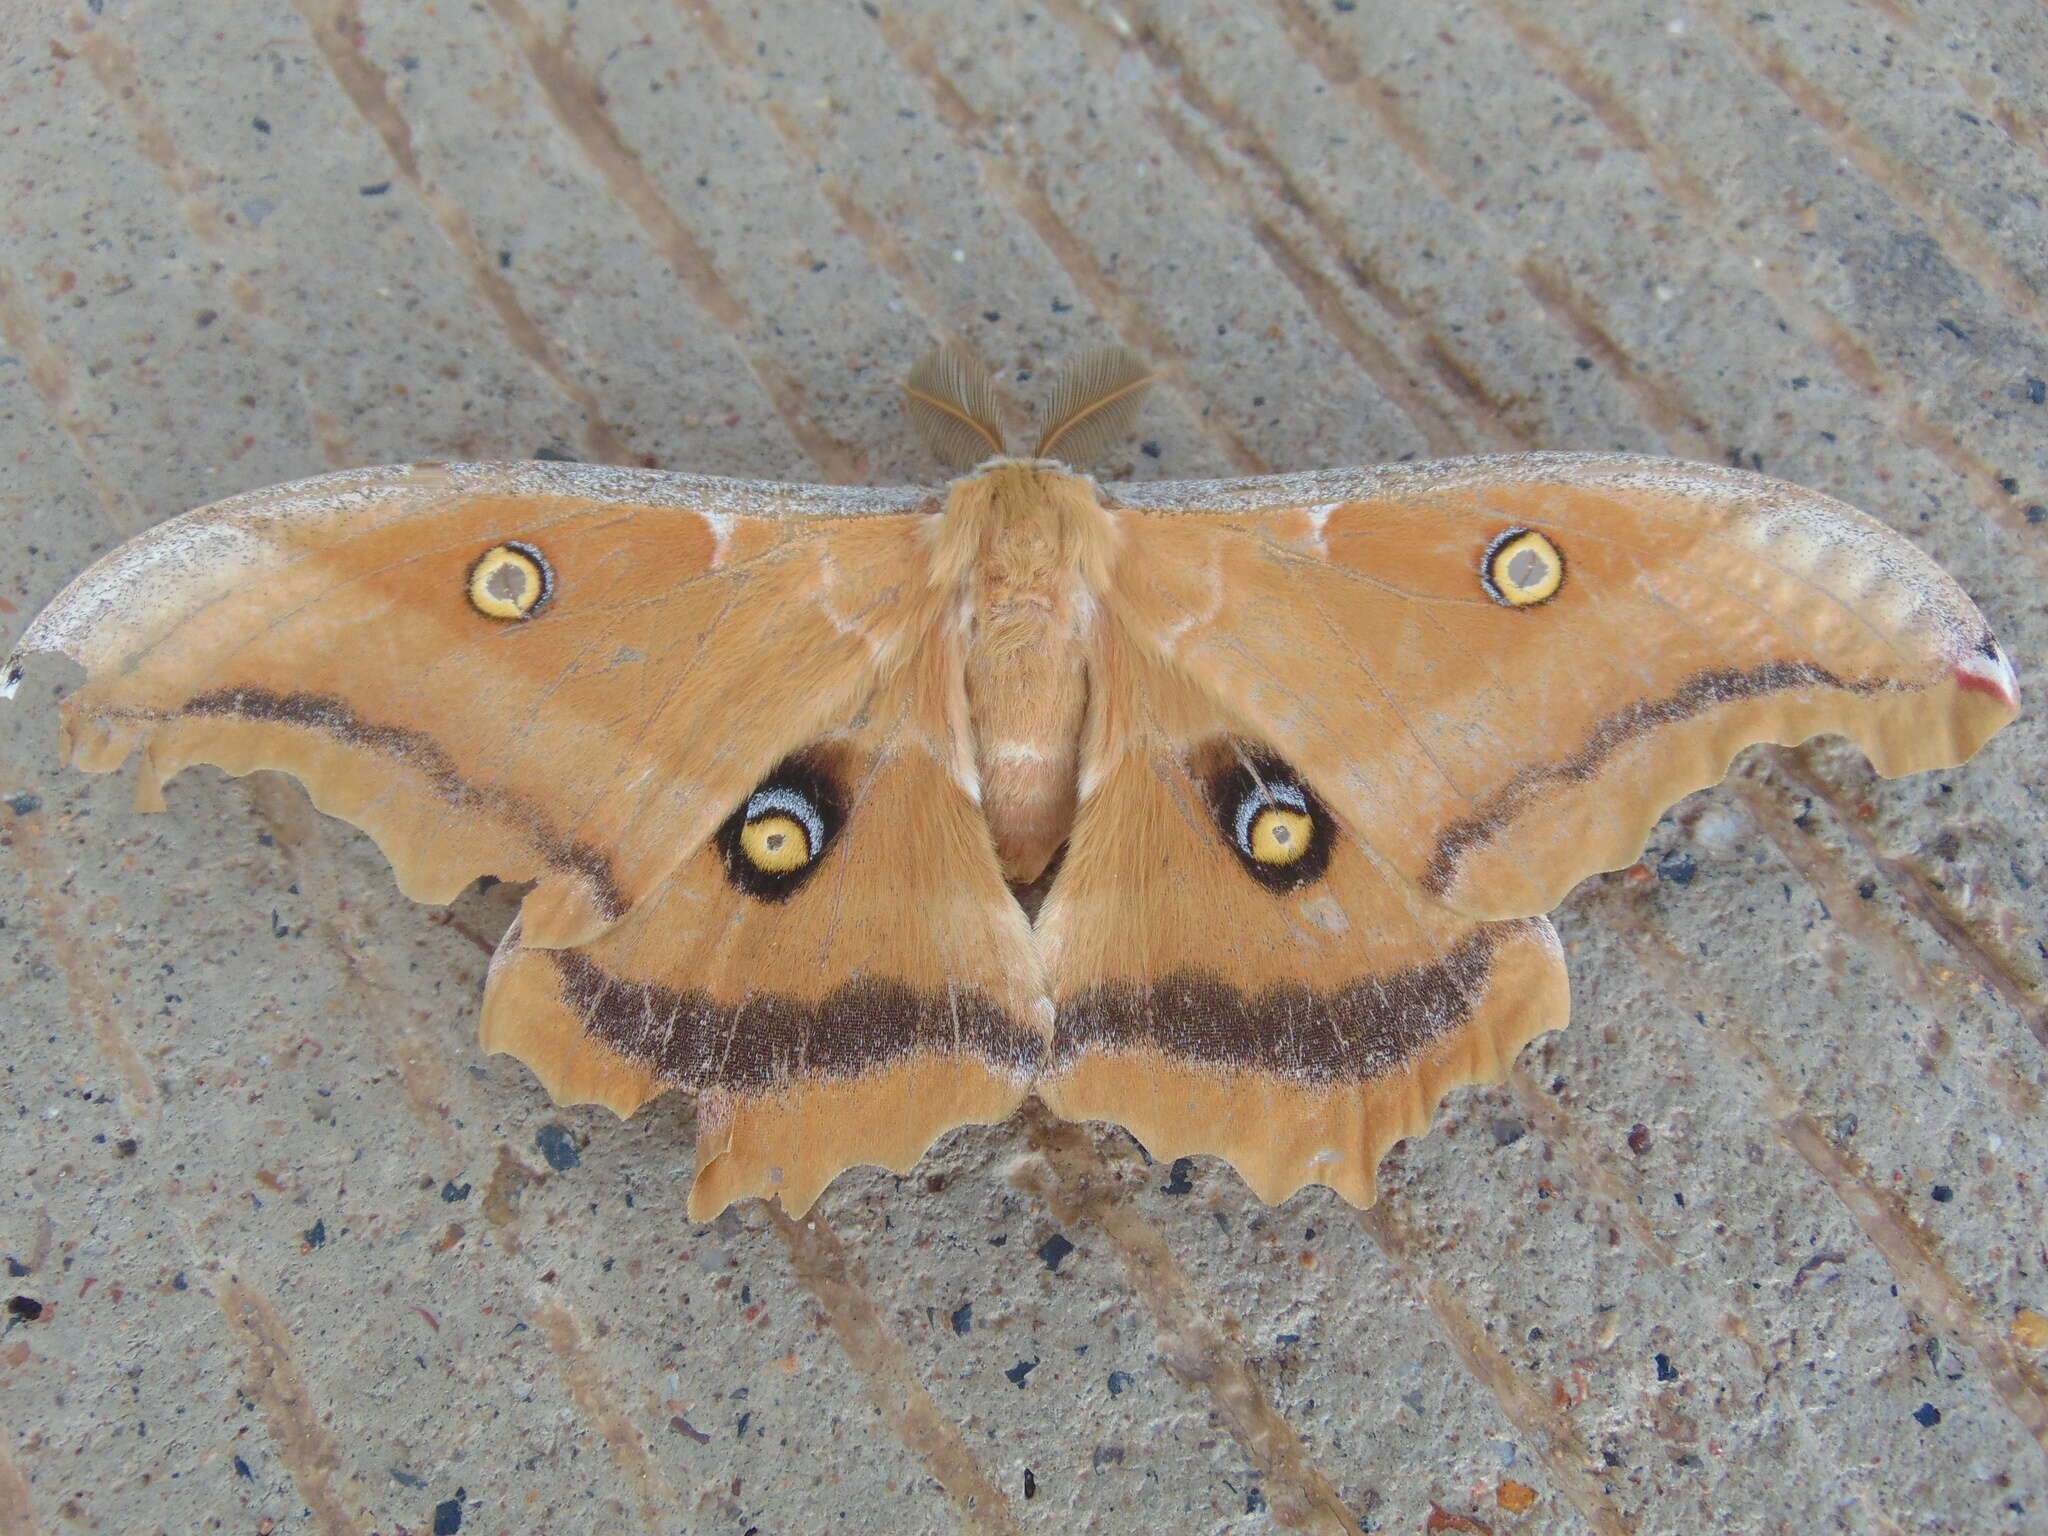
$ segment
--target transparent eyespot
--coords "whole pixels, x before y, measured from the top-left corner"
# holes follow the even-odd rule
[[[550,567],[537,549],[524,543],[508,542],[489,549],[472,565],[467,581],[468,600],[477,611],[493,619],[516,620],[531,617],[552,594],[553,576]]]
[[[1481,569],[1483,585],[1494,600],[1508,607],[1528,607],[1547,601],[1557,593],[1563,583],[1565,568],[1562,554],[1548,537],[1534,530],[1511,529],[1495,538],[1486,550]]]

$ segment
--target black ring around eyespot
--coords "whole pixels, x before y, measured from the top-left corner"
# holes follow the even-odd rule
[[[1335,824],[1321,801],[1290,765],[1271,753],[1248,743],[1225,740],[1207,744],[1196,753],[1193,767],[1222,840],[1249,875],[1270,890],[1283,893],[1297,890],[1321,878],[1327,870],[1335,842]],[[1255,821],[1257,809],[1269,804],[1285,810],[1299,809],[1310,819],[1312,834],[1308,848],[1290,864],[1267,864],[1255,858],[1239,836],[1239,829]]]
[[[555,592],[556,580],[552,565],[537,547],[519,540],[501,540],[488,548],[473,561],[465,573],[463,591],[472,590],[476,574],[486,560],[501,549],[516,552],[532,562],[540,577],[540,593],[532,604],[511,622],[524,622],[537,616],[548,603]]]
[[[843,825],[846,809],[841,782],[821,753],[808,750],[788,757],[760,782],[720,826],[715,837],[729,882],[737,889],[766,902],[782,902],[796,893],[815,873]],[[810,808],[820,833],[804,865],[780,872],[762,870],[747,857],[740,838],[748,822],[748,805],[768,790],[796,796]],[[770,806],[762,815],[790,815],[789,810]],[[797,817],[805,826],[808,841],[810,818]]]

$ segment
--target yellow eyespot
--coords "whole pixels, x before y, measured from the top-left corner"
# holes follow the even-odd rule
[[[529,617],[551,592],[552,574],[538,550],[524,544],[506,543],[491,548],[471,566],[467,588],[469,602],[481,613],[491,618],[513,620]]]
[[[1496,538],[1487,550],[1482,567],[1482,580],[1490,596],[1505,606],[1524,607],[1544,602],[1556,594],[1564,579],[1564,560],[1556,545],[1541,532],[1513,528]]]
[[[786,815],[772,814],[746,824],[740,832],[740,847],[753,866],[764,873],[777,874],[789,873],[807,864],[812,856],[807,832],[795,818]]]
[[[1295,863],[1307,853],[1314,840],[1314,823],[1305,812],[1282,806],[1268,806],[1255,816],[1248,831],[1247,843],[1251,856],[1262,864],[1283,866]]]

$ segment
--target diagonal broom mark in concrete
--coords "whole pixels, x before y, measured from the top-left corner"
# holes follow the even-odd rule
[[[1384,1193],[1376,1206],[1356,1213],[1359,1227],[1375,1243],[1409,1288],[1428,1308],[1439,1329],[1469,1375],[1488,1391],[1504,1416],[1533,1448],[1555,1487],[1569,1501],[1596,1536],[1628,1536],[1635,1528],[1588,1468],[1600,1461],[1561,1412],[1531,1387],[1508,1358],[1488,1338],[1483,1327],[1464,1308],[1448,1284],[1425,1273],[1411,1254],[1412,1242],[1405,1223],[1393,1210],[1394,1198]]]
[[[1806,752],[1796,749],[1774,753],[1773,764],[1788,781],[1831,806],[1842,829],[1902,897],[1909,911],[1947,942],[1986,986],[2011,1006],[2041,1045],[2048,1046],[2048,998],[1997,937],[1988,918],[1974,923],[1956,911],[1944,895],[1935,892],[1928,877],[1909,863],[1887,853],[1862,817],[1856,816],[1813,766]]]
[[[1881,364],[1868,343],[1806,296],[1795,282],[1778,275],[1722,213],[1717,197],[1681,159],[1653,138],[1618,94],[1515,0],[1483,0],[1534,60],[1580,100],[1624,148],[1639,155],[1658,190],[1696,233],[1735,257],[1756,288],[1770,299],[1789,326],[1828,357],[1837,372],[1886,415],[1900,438],[1937,458],[1971,487],[1976,508],[2010,533],[2025,534],[2024,511],[2000,483],[2000,471],[1952,430],[1931,420]],[[2048,556],[2037,539],[2023,538],[2020,547],[2048,575]],[[1275,0],[1284,7],[1297,7],[1301,0]]]
[[[558,1371],[581,1415],[604,1441],[614,1462],[632,1488],[642,1525],[655,1536],[669,1530],[682,1502],[647,1447],[647,1442],[613,1394],[607,1366],[591,1351],[573,1313],[561,1299],[544,1291],[530,1318],[554,1355]]]
[[[1888,151],[1837,101],[1793,65],[1783,48],[1765,35],[1772,18],[1751,11],[1747,17],[1735,14],[1723,0],[1697,0],[1699,8],[1760,77],[1779,90],[1792,106],[1816,125],[1833,150],[1862,173],[1866,180],[1923,227],[1947,260],[2034,332],[2048,331],[2048,307],[2032,283],[1997,250],[1995,240],[1944,191],[1938,180]]]
[[[215,1294],[231,1331],[241,1339],[246,1349],[244,1390],[262,1412],[281,1457],[320,1536],[363,1536],[364,1526],[345,1506],[333,1485],[333,1475],[341,1464],[340,1452],[311,1393],[295,1351],[291,1331],[268,1298],[231,1272],[220,1281]]]
[[[499,19],[541,91],[559,127],[599,173],[617,202],[638,224],[701,309],[726,331],[799,447],[830,481],[857,484],[866,476],[866,453],[832,437],[816,419],[802,384],[750,336],[756,325],[747,303],[726,284],[713,257],[667,201],[654,177],[604,109],[604,92],[568,43],[567,32],[552,37],[518,0],[489,0],[489,9]]]
[[[2040,115],[2018,105],[2000,90],[1995,78],[1964,69],[1941,38],[1930,34],[1927,24],[1901,0],[1856,0],[1914,39],[1929,56],[1941,60],[1961,94],[1968,99],[1978,115],[1992,122],[2008,138],[2048,162],[2048,124],[2035,119]]]
[[[108,430],[78,399],[69,360],[43,329],[13,270],[0,265],[0,337],[20,355],[30,386],[71,446],[109,524],[125,538],[143,527],[143,519],[100,470],[94,445]]]
[[[14,1536],[40,1536],[40,1528],[36,1520],[28,1482],[8,1454],[5,1442],[0,1442],[0,1528]]]
[[[1155,100],[1146,118],[1222,206],[1229,208],[1327,331],[1427,442],[1432,453],[1447,455],[1474,452],[1481,446],[1528,447],[1534,435],[1491,394],[1391,281],[1354,248],[1335,217],[1292,174],[1240,113],[1209,90],[1178,47],[1148,22],[1130,23],[1112,13],[1110,20],[1069,0],[1050,0],[1047,8],[1089,51],[1106,74],[1130,56],[1146,64]],[[1328,262],[1370,301],[1399,340],[1393,345],[1360,323],[1323,265],[1282,227],[1286,218],[1306,225],[1330,253]],[[1248,180],[1191,130],[1183,112],[1207,123],[1252,170],[1281,218],[1264,212]],[[1476,433],[1457,418],[1457,406],[1469,411]]]
[[[954,135],[973,162],[984,185],[1030,228],[1090,306],[1109,321],[1116,333],[1158,371],[1161,385],[1180,396],[1186,408],[1219,443],[1242,474],[1266,473],[1268,465],[1234,433],[1202,414],[1202,404],[1188,379],[1186,366],[1160,326],[1136,304],[1124,296],[1096,258],[1058,216],[1042,189],[1000,154],[985,147],[991,127],[937,66],[930,45],[913,39],[885,9],[873,21],[900,66],[927,90],[938,118]]]
[[[294,0],[319,54],[356,112],[381,139],[401,181],[439,229],[465,277],[520,354],[582,417],[578,439],[589,458],[610,464],[635,462],[627,445],[607,423],[595,394],[577,379],[491,259],[466,212],[424,176],[413,146],[413,130],[389,94],[384,73],[359,46],[364,26],[355,0]]]
[[[1997,1327],[1942,1261],[1938,1244],[1861,1162],[1830,1140],[1765,1053],[1744,1019],[1731,1014],[1706,1033],[1715,1050],[1748,1080],[1762,1120],[1812,1168],[1859,1226],[1890,1270],[1906,1303],[1941,1327],[1975,1355],[2008,1411],[2048,1456],[2048,1377]],[[1680,995],[1692,963],[1666,932],[1638,926],[1631,933],[1630,951]]]
[[[948,1495],[963,1530],[971,1536],[1017,1536],[1019,1530],[1006,1497],[988,1477],[958,1429],[935,1405],[918,1377],[905,1345],[882,1321],[841,1241],[815,1209],[800,1221],[787,1215],[776,1201],[764,1205],[777,1234],[786,1247],[794,1273],[819,1304],[876,1408],[903,1444],[918,1457]]]
[[[1149,1310],[1161,1331],[1159,1361],[1184,1388],[1203,1397],[1259,1468],[1274,1520],[1293,1529],[1336,1536],[1354,1531],[1358,1524],[1327,1477],[1316,1467],[1293,1424],[1275,1408],[1251,1360],[1212,1317],[1207,1298],[1200,1296],[1176,1261],[1162,1231],[1134,1207],[1085,1127],[1057,1119],[1035,1103],[1023,1116],[1043,1160],[1027,1160],[1012,1178],[1043,1200],[1063,1225],[1091,1224],[1111,1242],[1124,1266],[1130,1288]]]
[[[816,189],[859,244],[870,263],[894,282],[907,304],[918,313],[931,333],[965,347],[966,337],[945,324],[945,302],[919,270],[909,250],[893,235],[884,219],[860,202],[838,177],[825,176],[816,180]],[[708,0],[676,0],[732,80],[755,82],[756,70]],[[818,141],[804,129],[795,113],[765,88],[747,103],[765,117],[802,167],[816,167],[824,157]],[[1003,393],[1014,411],[1016,403]]]
[[[12,851],[28,895],[28,911],[36,913],[45,938],[64,976],[67,1005],[76,1025],[91,1032],[100,1053],[121,1079],[121,1106],[124,1114],[152,1127],[161,1121],[161,1098],[155,1079],[125,1023],[126,1011],[107,985],[104,959],[88,950],[82,940],[94,930],[78,916],[72,899],[53,869],[42,815],[17,817],[12,832]]]
[[[233,220],[210,190],[220,178],[185,156],[144,81],[138,59],[129,45],[83,7],[74,6],[74,28],[78,34],[78,52],[114,107],[129,121],[142,156],[160,173],[187,228],[200,240],[219,249],[247,243],[252,226]],[[281,356],[294,350],[278,325],[269,319],[267,302],[257,281],[245,272],[221,272],[209,265],[204,275],[210,280],[224,281],[231,305],[247,319],[265,322]],[[310,404],[307,411],[324,461],[330,468],[346,468],[362,462],[339,418]],[[302,374],[299,380],[301,394],[311,397],[314,382]]]

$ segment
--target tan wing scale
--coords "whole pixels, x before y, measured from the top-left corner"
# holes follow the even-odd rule
[[[1535,455],[1197,487],[1111,488],[1127,501],[1112,600],[1125,627],[1268,740],[1280,743],[1352,827],[1410,881],[1468,915],[1499,918],[1547,912],[1582,877],[1633,862],[1658,815],[1677,798],[1720,779],[1743,745],[1839,732],[1857,742],[1888,776],[1953,765],[1966,758],[2018,711],[2013,671],[1969,598],[1923,554],[1870,518],[1810,491],[1740,472],[1638,459]],[[1533,531],[1563,560],[1555,592],[1519,607],[1488,587],[1487,554]],[[1177,491],[1196,509],[1171,511]]]
[[[961,1124],[1002,1120],[1016,1108],[1042,1060],[1047,1031],[1030,930],[1003,882],[986,826],[964,784],[957,655],[935,639],[854,725],[812,744],[803,757],[845,791],[844,823],[806,883],[785,899],[763,900],[734,885],[729,846],[704,845],[616,927],[581,949],[534,949],[509,932],[492,969],[484,1006],[484,1045],[519,1055],[559,1100],[605,1102],[623,1115],[671,1085],[699,1090],[698,1170],[689,1209],[701,1221],[743,1196],[774,1196],[801,1214],[835,1174],[857,1163],[907,1170],[937,1136]]]
[[[75,581],[27,630],[20,652],[59,651],[84,664],[89,677],[63,704],[65,749],[79,767],[104,772],[144,745],[139,804],[161,807],[161,783],[191,763],[286,770],[302,779],[320,808],[366,829],[390,858],[407,895],[444,903],[480,874],[541,882],[522,911],[527,943],[570,943],[595,935],[656,884],[772,762],[852,711],[929,613],[918,515],[899,497],[763,487],[566,465],[448,466],[363,472],[278,488],[178,517],[123,546]],[[552,587],[527,619],[490,618],[469,601],[469,577],[481,558],[511,541],[540,558]]]
[[[1038,1092],[1058,1115],[1122,1123],[1159,1159],[1204,1152],[1226,1157],[1263,1199],[1276,1204],[1307,1183],[1325,1183],[1357,1205],[1374,1200],[1378,1161],[1395,1140],[1424,1132],[1442,1095],[1460,1084],[1498,1080],[1526,1040],[1566,1022],[1569,995],[1556,939],[1545,919],[1473,923],[1419,892],[1340,819],[1320,809],[1313,825],[1328,865],[1296,889],[1271,889],[1229,843],[1233,812],[1218,785],[1252,772],[1252,782],[1282,783],[1279,755],[1183,682],[1112,637],[1104,643],[1084,760],[1084,800],[1067,854],[1039,920],[1057,1021],[1052,1058]]]

